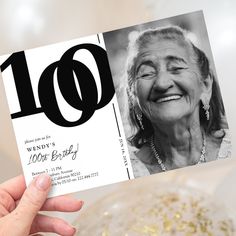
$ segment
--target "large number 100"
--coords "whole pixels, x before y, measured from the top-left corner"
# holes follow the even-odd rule
[[[60,60],[51,64],[44,70],[39,79],[38,88],[38,94],[41,107],[37,109],[26,59],[24,51],[13,53],[1,66],[1,71],[3,71],[9,66],[11,66],[20,106],[21,110],[19,112],[12,114],[12,119],[43,112],[51,121],[60,126],[69,127],[76,126],[85,123],[93,114],[96,110],[108,105],[114,94],[114,88],[108,60],[106,52],[103,48],[93,44],[80,44],[68,49],[62,56]],[[97,86],[93,75],[86,65],[85,65],[79,61],[73,59],[75,52],[81,49],[87,49],[93,56],[97,65],[101,83],[101,90],[102,92],[100,101],[98,103],[98,97]],[[75,109],[82,111],[80,118],[76,121],[69,121],[64,118],[60,111],[56,97],[53,78],[54,73],[57,68],[57,75],[58,85],[61,93],[66,102]],[[80,97],[76,87],[75,79],[77,79],[80,88],[81,98]]]

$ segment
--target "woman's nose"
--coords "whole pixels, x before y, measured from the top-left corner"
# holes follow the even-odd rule
[[[170,74],[167,73],[169,72],[159,72],[159,73],[155,78],[154,82],[153,87],[155,90],[164,91],[168,90],[169,88],[173,86],[174,83],[172,79]]]

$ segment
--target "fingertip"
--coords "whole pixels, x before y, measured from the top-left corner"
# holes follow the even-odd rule
[[[82,200],[78,200],[76,205],[74,207],[74,211],[78,211],[78,210],[82,209],[82,208],[84,205],[84,201]]]
[[[73,229],[73,234],[71,235],[75,236],[78,231],[77,230],[74,226]]]
[[[74,228],[73,236],[75,236],[78,232],[78,228],[77,230],[74,226],[73,230]]]
[[[60,233],[64,236],[72,236],[76,235],[77,231],[77,229],[71,225],[66,222],[64,222],[64,224],[63,229],[59,230]]]
[[[72,199],[69,200],[69,198],[67,204],[65,205],[63,209],[60,209],[65,211],[68,212],[75,212],[81,210],[84,205],[84,201],[80,200],[77,200],[72,198]]]
[[[83,205],[84,207],[85,202],[82,200],[79,201],[79,207],[78,205],[77,211],[81,209],[82,209]]]
[[[79,201],[81,202],[81,209],[83,207],[84,203],[84,201],[83,200]]]
[[[38,190],[45,191],[49,189],[51,185],[51,177],[47,174],[40,174],[42,175],[38,175],[35,179],[35,181],[33,181],[35,185]]]

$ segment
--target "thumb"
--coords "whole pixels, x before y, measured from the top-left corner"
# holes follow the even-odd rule
[[[16,209],[11,213],[15,221],[21,223],[19,224],[20,228],[19,231],[25,232],[27,234],[29,233],[32,223],[39,210],[40,210],[42,206],[46,200],[49,190],[50,190],[51,182],[50,176],[46,174],[42,174],[42,175],[37,176],[31,183],[24,193]]]

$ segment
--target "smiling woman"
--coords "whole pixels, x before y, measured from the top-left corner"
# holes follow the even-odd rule
[[[203,51],[198,48],[187,38],[187,34],[182,28],[175,26],[170,26],[153,29],[149,29],[141,32],[129,44],[127,67],[129,111],[131,126],[135,128],[135,131],[129,140],[131,144],[137,148],[136,156],[146,167],[151,174],[197,164],[223,158],[229,157],[230,153],[227,127],[225,123],[225,113],[218,85],[214,75],[210,68],[208,59]],[[136,175],[142,175],[135,171]]]
[[[230,157],[231,153],[231,145],[224,107],[217,80],[203,13],[199,11],[191,13],[164,19],[109,32],[104,34],[104,39],[106,46],[119,105],[127,138],[129,142],[130,157],[135,177],[157,173],[225,158]]]
[[[165,125],[175,123],[179,120],[184,119],[189,119],[189,116],[194,116],[195,111],[198,115],[198,105],[200,98],[205,96],[208,101],[211,91],[212,80],[208,77],[203,81],[200,77],[200,72],[197,64],[194,60],[193,51],[189,48],[187,43],[183,44],[183,39],[176,37],[176,39],[166,39],[161,34],[161,37],[150,35],[157,33],[154,31],[144,32],[143,37],[145,38],[150,37],[150,42],[147,44],[142,46],[137,56],[137,62],[134,62],[134,68],[136,77],[134,82],[135,86],[133,91],[137,99],[140,108],[143,113],[154,125],[157,124],[158,129],[166,129]],[[178,29],[176,28],[168,28],[169,33],[170,32]]]

